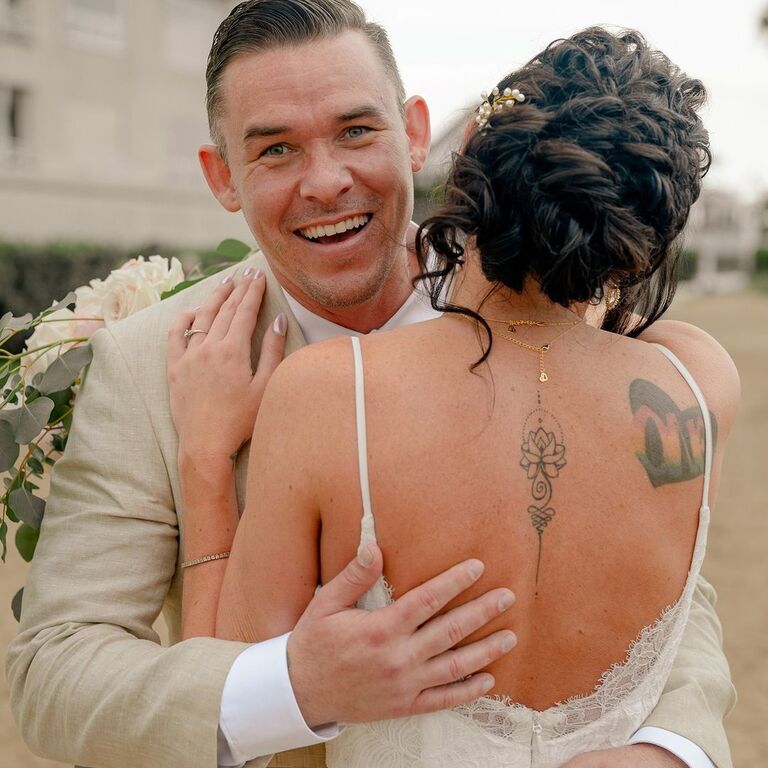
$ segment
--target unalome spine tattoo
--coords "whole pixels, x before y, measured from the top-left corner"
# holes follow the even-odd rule
[[[530,481],[533,503],[529,504],[527,511],[538,538],[538,545],[536,575],[536,585],[539,580],[544,532],[555,516],[555,510],[552,505],[553,489],[552,481],[560,476],[560,471],[566,466],[564,436],[559,422],[552,414],[541,406],[541,394],[537,393],[538,405],[526,418],[523,425],[520,466],[525,470]]]

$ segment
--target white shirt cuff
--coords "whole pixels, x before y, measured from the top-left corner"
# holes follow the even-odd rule
[[[218,761],[220,768],[238,766],[257,757],[326,742],[341,733],[337,724],[325,725],[313,730],[308,727],[303,718],[292,689],[288,671],[286,649],[289,633],[279,637],[252,645],[236,658],[226,678],[221,701],[218,746]]]
[[[646,743],[658,746],[673,754],[685,763],[688,768],[717,768],[702,749],[686,738],[675,733],[656,727],[647,726],[639,729],[629,741],[629,744]]]

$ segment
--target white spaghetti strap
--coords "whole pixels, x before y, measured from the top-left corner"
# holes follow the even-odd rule
[[[359,338],[352,335],[351,339],[354,358],[356,423],[358,456],[359,475],[363,512],[361,523],[361,535],[360,548],[369,543],[376,543],[375,528],[371,503],[368,466],[364,376],[362,354]]]
[[[704,396],[694,378],[676,355],[663,345],[657,343],[653,343],[673,364],[689,386],[697,400],[701,410],[705,432],[705,461],[702,506],[708,508],[708,502],[713,450],[713,432],[710,415]]]

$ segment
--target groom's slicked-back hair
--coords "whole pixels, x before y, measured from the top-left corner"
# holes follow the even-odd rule
[[[395,88],[397,99],[401,109],[405,99],[405,91],[386,31],[381,26],[366,19],[364,11],[351,0],[247,0],[238,4],[221,24],[214,36],[208,59],[206,73],[207,90],[206,103],[211,137],[224,157],[226,149],[218,122],[223,110],[221,90],[221,82],[226,66],[233,57],[245,53],[256,53],[280,47],[305,43],[319,38],[335,36],[350,30],[361,32],[370,40]]]

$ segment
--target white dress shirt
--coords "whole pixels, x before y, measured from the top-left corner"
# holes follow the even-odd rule
[[[341,729],[334,724],[311,730],[304,721],[292,690],[287,666],[286,651],[287,635],[251,645],[235,661],[227,677],[222,695],[218,744],[218,768],[233,768],[259,756],[322,743],[338,735]],[[642,727],[629,742],[654,744],[671,752],[690,768],[716,768],[708,757],[697,745],[680,735],[655,727]],[[364,335],[334,323],[311,312],[285,292],[286,298],[308,344],[340,336],[357,336]],[[438,317],[425,292],[418,288],[385,324],[372,332],[389,330]]]

